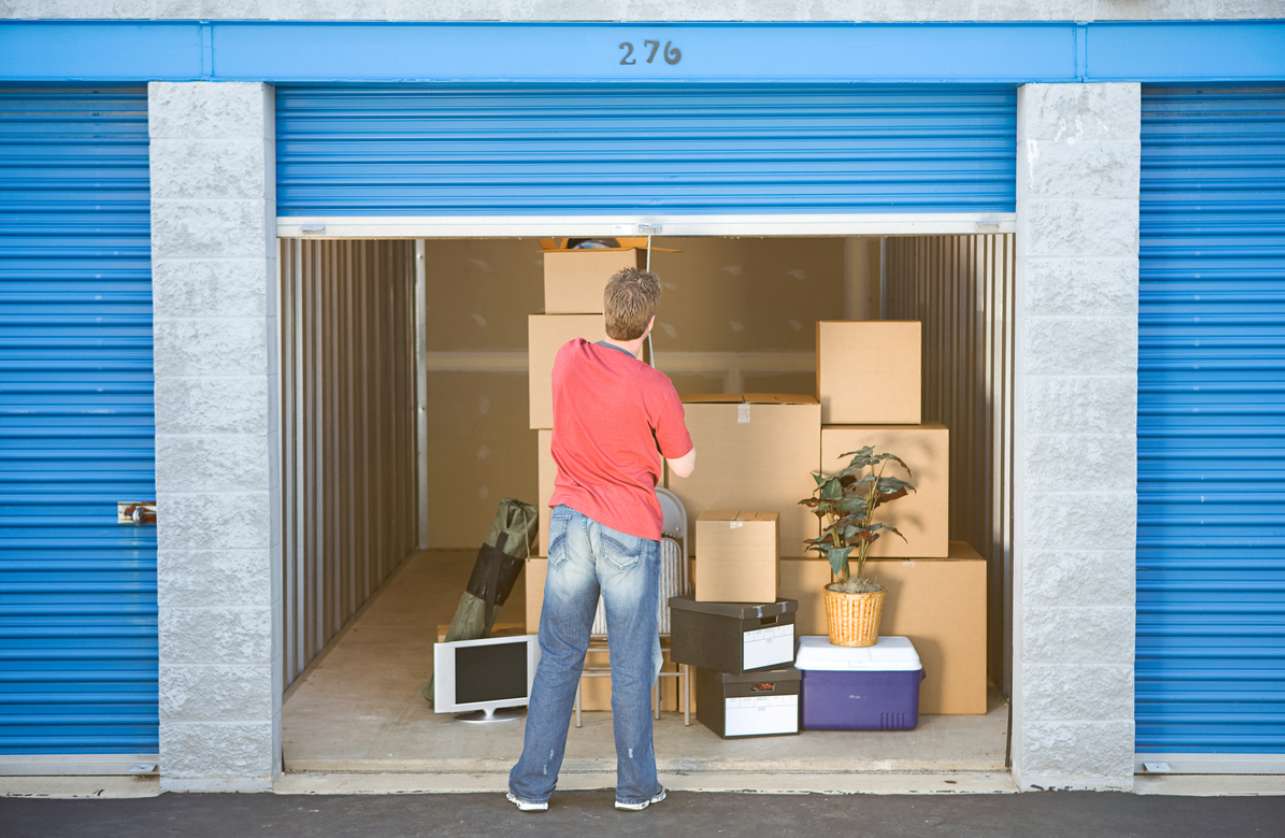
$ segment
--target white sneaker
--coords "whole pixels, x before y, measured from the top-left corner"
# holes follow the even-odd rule
[[[506,799],[515,805],[519,811],[526,812],[543,812],[548,810],[548,802],[529,802],[520,799],[510,792],[506,794]]]
[[[664,801],[667,795],[666,791],[663,787],[657,794],[650,799],[637,803],[625,803],[618,800],[615,803],[615,809],[623,811],[643,811],[651,805]]]

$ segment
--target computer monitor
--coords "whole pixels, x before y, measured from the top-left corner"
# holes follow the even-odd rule
[[[536,635],[519,635],[450,642],[439,642],[434,645],[434,711],[440,713],[466,713],[472,711],[483,711],[484,720],[498,720],[494,713],[498,709],[524,707],[528,702],[539,656],[539,646]]]

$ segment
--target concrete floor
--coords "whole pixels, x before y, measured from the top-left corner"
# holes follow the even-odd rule
[[[449,715],[436,715],[417,692],[429,673],[437,624],[448,622],[472,564],[472,551],[434,551],[410,559],[330,651],[290,690],[284,709],[285,768],[292,772],[404,772],[425,775],[458,775],[446,788],[473,789],[503,788],[505,775],[521,749],[521,721],[487,727],[462,724]],[[997,698],[986,716],[923,716],[917,730],[905,732],[804,732],[801,736],[724,741],[698,723],[686,728],[678,714],[666,712],[655,728],[660,771],[693,779],[677,785],[698,788],[757,788],[750,775],[797,774],[802,790],[821,790],[812,784],[818,776],[868,773],[975,772],[1005,786],[1006,706]],[[615,761],[609,713],[586,713],[584,728],[571,730],[562,787],[600,787],[614,785]],[[522,621],[524,597],[520,582],[498,619]],[[825,790],[845,791],[852,781],[833,780]],[[714,782],[702,786],[701,775]]]

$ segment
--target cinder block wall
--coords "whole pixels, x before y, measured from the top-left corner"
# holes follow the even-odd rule
[[[1013,766],[1022,787],[1131,788],[1133,777],[1133,696],[1136,490],[1136,409],[1140,138],[1140,88],[1138,84],[1024,85],[1018,99],[1016,440],[1014,609]]]
[[[274,402],[276,266],[274,252],[275,189],[273,96],[271,87],[257,83],[152,83],[149,88],[157,448],[160,767],[163,790],[269,790],[278,753],[281,682],[275,608],[279,606],[277,430]]]

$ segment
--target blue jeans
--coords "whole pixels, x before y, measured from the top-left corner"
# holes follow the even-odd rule
[[[510,792],[525,802],[546,802],[553,792],[564,755],[575,694],[580,681],[600,591],[605,605],[610,650],[613,725],[617,760],[616,800],[636,804],[650,799],[660,791],[656,773],[650,691],[660,671],[661,659],[657,621],[660,542],[625,534],[605,526],[566,506],[557,506],[551,513],[548,570],[539,629],[540,657],[526,719],[523,752],[508,776]]]

